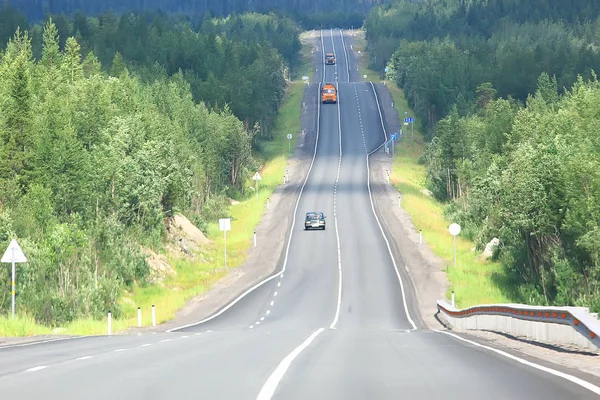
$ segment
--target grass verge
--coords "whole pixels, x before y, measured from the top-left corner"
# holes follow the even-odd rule
[[[443,215],[444,205],[428,195],[426,189],[426,167],[418,161],[424,150],[425,144],[422,133],[418,127],[421,126],[407,102],[403,92],[394,82],[384,81],[392,96],[394,105],[400,119],[405,115],[415,117],[414,137],[409,130],[397,145],[391,177],[391,181],[402,195],[402,207],[410,216],[417,230],[422,230],[424,240],[436,255],[445,261],[450,285],[447,296],[453,289],[457,306],[464,307],[480,304],[511,302],[492,278],[503,273],[501,264],[483,259],[471,250],[474,246],[473,242],[461,237],[457,237],[457,268],[453,264],[453,240],[447,229],[451,222],[445,219]],[[367,81],[382,82],[379,73],[368,68],[368,55],[363,31],[355,31],[354,49],[360,52],[360,62],[359,71],[361,76],[367,75]]]
[[[143,315],[143,326],[151,326],[151,305],[155,305],[157,323],[167,322],[192,298],[202,293],[227,274],[224,264],[223,254],[225,242],[217,222],[208,225],[208,238],[213,243],[202,250],[201,260],[189,260],[173,258],[167,259],[177,274],[165,280],[164,285],[151,285],[144,287],[136,287],[121,298],[121,316],[112,320],[112,332],[124,331],[131,327],[137,327],[137,307],[141,308]],[[229,215],[222,216],[231,218],[231,230],[227,234],[227,269],[234,268],[242,264],[253,241],[253,233],[265,208],[267,199],[282,182],[288,159],[288,143],[287,134],[292,132],[291,150],[295,147],[298,134],[301,130],[301,106],[305,84],[300,80],[290,82],[283,105],[281,106],[274,130],[274,140],[263,145],[260,153],[254,155],[261,165],[258,195],[230,206]],[[47,334],[88,335],[105,334],[107,330],[107,317],[102,320],[88,319],[78,319],[60,328],[52,329],[38,324],[31,318],[23,316],[13,319],[0,316],[0,336],[27,336]],[[299,79],[302,73],[309,73],[311,62],[311,48],[309,43],[302,48],[303,65],[299,70]],[[254,182],[250,179],[246,185],[254,187]]]

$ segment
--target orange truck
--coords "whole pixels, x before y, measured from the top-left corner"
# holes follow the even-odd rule
[[[322,103],[337,103],[337,91],[335,86],[331,83],[325,83],[322,88],[321,93],[321,95]]]

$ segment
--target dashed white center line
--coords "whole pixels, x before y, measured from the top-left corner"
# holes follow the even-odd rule
[[[173,340],[171,339],[164,339],[160,341],[161,343],[165,342],[169,342]]]
[[[153,345],[149,343],[145,344],[144,344],[139,347],[148,347]]]
[[[280,287],[281,283],[282,282],[278,282],[277,285],[277,287]]]
[[[268,310],[266,311],[266,315],[268,315],[272,312],[269,310]]]
[[[180,337],[180,339],[184,339],[189,337],[190,336],[184,335]]]
[[[34,372],[42,370],[48,367],[46,366],[35,366],[37,367],[30,368],[25,371],[28,372]]]
[[[78,361],[87,360],[92,358],[92,356],[82,356],[84,357],[80,357],[75,360]]]
[[[264,321],[265,317],[264,316],[260,318],[260,321]]]
[[[273,296],[276,297],[278,293],[277,291],[275,292],[274,292]]]
[[[274,301],[271,301],[270,304],[270,306],[273,306],[274,305]]]
[[[126,349],[118,349],[114,350],[114,352],[122,352],[128,350]]]

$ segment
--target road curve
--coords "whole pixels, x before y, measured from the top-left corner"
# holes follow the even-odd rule
[[[319,65],[322,82],[335,82],[338,87],[339,103],[320,106],[319,131],[314,162],[299,199],[286,263],[279,266],[277,276],[254,290],[217,317],[203,323],[183,328],[171,333],[87,338],[20,347],[0,349],[0,392],[7,398],[16,396],[20,399],[186,399],[207,398],[230,399],[388,399],[411,398],[440,399],[577,399],[598,398],[592,392],[569,381],[449,336],[425,329],[419,319],[408,278],[401,262],[393,259],[374,214],[367,184],[367,154],[381,145],[384,137],[375,91],[369,83],[357,81],[356,66],[347,65],[350,36],[343,39],[339,30],[322,30],[321,52],[336,52],[336,66]],[[323,211],[328,218],[326,231],[303,231],[303,215],[310,210]],[[318,90],[317,83],[310,90]]]

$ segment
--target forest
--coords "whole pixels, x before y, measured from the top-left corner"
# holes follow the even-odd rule
[[[206,16],[212,16],[225,17],[231,14],[238,14],[248,12],[268,13],[273,12],[283,15],[292,16],[307,29],[335,26],[346,27],[352,25],[356,27],[360,26],[367,12],[374,6],[388,2],[388,0],[94,0],[4,0],[15,7],[19,8],[27,18],[36,22],[42,20],[47,14],[60,14],[71,15],[77,12],[82,12],[92,16],[112,11],[118,13],[141,13],[147,11],[160,11],[166,13],[184,15],[187,20],[196,21]]]
[[[403,88],[407,99],[422,123],[428,144],[421,160],[428,168],[427,186],[436,198],[445,202],[448,218],[461,224],[465,235],[476,242],[479,250],[494,238],[501,239],[493,257],[502,262],[506,274],[495,278],[515,301],[532,304],[585,306],[600,311],[600,124],[600,86],[596,73],[600,68],[600,3],[593,1],[566,2],[558,0],[521,1],[517,0],[430,0],[419,3],[399,0],[390,5],[374,8],[365,22],[372,67],[382,72],[388,66],[387,77]]]
[[[124,288],[147,284],[149,268],[141,247],[161,248],[170,217],[181,212],[201,227],[219,217],[231,198],[244,198],[244,185],[257,165],[255,154],[260,155],[261,143],[270,140],[271,125],[286,90],[285,71],[293,67],[299,50],[298,27],[289,19],[273,15],[243,14],[232,19],[206,18],[196,31],[186,22],[161,13],[86,16],[80,13],[69,19],[63,15],[48,17],[44,23],[16,27],[0,56],[0,178],[0,248],[16,236],[31,262],[19,266],[19,288],[17,296],[20,310],[46,326],[56,326],[80,318],[100,318],[109,310],[119,317],[119,298]],[[10,312],[10,268],[0,269],[0,314]],[[16,11],[5,5],[0,14],[0,26],[5,27]]]

